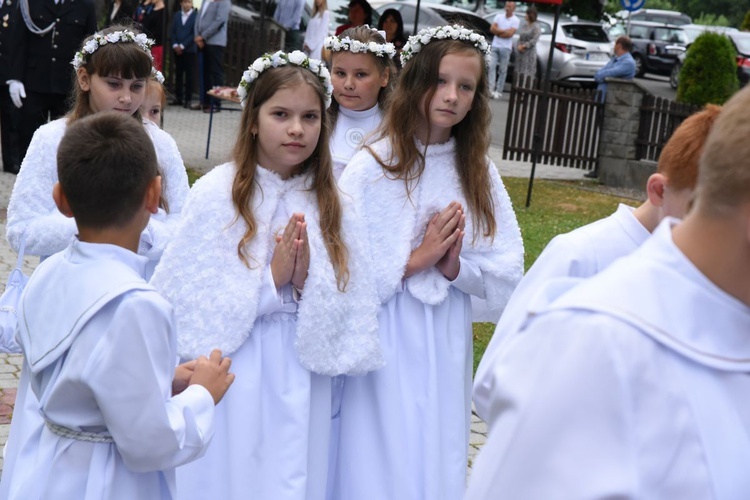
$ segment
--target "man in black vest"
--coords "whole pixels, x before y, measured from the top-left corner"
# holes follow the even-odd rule
[[[71,93],[73,78],[72,60],[84,39],[96,31],[95,9],[93,0],[11,0],[22,3],[16,11],[11,43],[12,48],[9,86],[11,99],[18,108],[22,107],[20,127],[20,149],[21,157],[25,156],[27,148],[36,129],[51,119],[59,118],[67,112],[67,100]]]
[[[0,132],[3,169],[6,172],[17,173],[21,162],[19,151],[19,131],[20,115],[19,111],[12,103],[9,92],[9,87],[6,82],[10,77],[9,71],[11,48],[10,38],[12,23],[16,21],[14,14],[18,6],[16,0],[0,0]]]

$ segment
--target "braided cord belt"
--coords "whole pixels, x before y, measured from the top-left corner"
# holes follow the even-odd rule
[[[53,423],[49,421],[45,421],[47,428],[53,433],[59,436],[85,442],[100,443],[113,443],[114,441],[111,435],[105,432],[99,433],[82,431],[78,431]]]

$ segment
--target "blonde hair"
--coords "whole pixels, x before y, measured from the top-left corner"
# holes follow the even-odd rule
[[[258,152],[258,141],[251,131],[259,125],[259,108],[279,90],[303,84],[309,85],[319,97],[321,116],[321,129],[317,145],[311,156],[303,163],[301,173],[309,172],[312,177],[312,190],[316,194],[320,218],[321,233],[335,272],[339,290],[344,291],[349,278],[348,265],[348,252],[341,234],[342,209],[333,173],[329,147],[330,127],[325,112],[326,90],[318,77],[309,70],[292,64],[279,67],[267,69],[250,87],[241,120],[239,135],[233,151],[233,158],[238,168],[232,186],[232,197],[237,213],[236,222],[241,218],[246,226],[246,231],[237,246],[238,256],[248,268],[254,258],[247,253],[247,245],[257,233],[257,223],[252,210],[255,193]]]
[[[432,41],[421,49],[400,73],[398,85],[390,97],[379,138],[387,138],[392,146],[389,158],[381,158],[369,145],[365,146],[386,172],[395,178],[404,180],[409,195],[425,168],[424,157],[427,146],[420,152],[414,139],[418,128],[425,116],[429,116],[429,107],[437,88],[440,62],[447,54],[467,54],[476,56],[482,68],[471,108],[462,121],[453,127],[452,133],[456,141],[456,166],[462,190],[471,211],[474,228],[473,242],[480,234],[494,239],[497,223],[495,219],[492,186],[486,156],[490,142],[490,126],[489,91],[483,54],[470,43],[458,40],[445,39]],[[414,104],[424,102],[423,114],[414,112]],[[431,129],[428,121],[428,135]]]
[[[723,107],[708,135],[699,164],[696,192],[696,208],[703,213],[717,215],[731,211],[750,200],[750,145],[750,112],[750,87],[746,87],[734,95]]]
[[[313,5],[312,10],[311,17],[315,17],[316,16],[318,12],[324,12],[329,9],[328,8],[327,4],[327,0],[322,0],[322,7],[318,9],[317,3],[313,0]]]

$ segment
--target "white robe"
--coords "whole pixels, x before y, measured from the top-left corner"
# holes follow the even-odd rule
[[[474,467],[465,499],[511,498],[516,499],[572,499],[631,498],[740,500],[748,498],[750,479],[746,469],[750,459],[750,347],[750,308],[709,281],[675,246],[670,235],[674,220],[666,220],[642,247],[587,281],[568,279],[578,286],[569,291],[571,283],[552,281],[536,299],[529,322],[514,336],[494,367],[496,379],[504,381],[493,394],[501,413]]]
[[[553,278],[568,277],[590,277],[604,269],[617,259],[634,251],[649,237],[650,233],[633,215],[634,208],[621,204],[613,215],[552,239],[518,285],[504,311],[479,365],[474,380],[473,399],[477,415],[491,427],[500,409],[492,406],[494,390],[503,382],[494,378],[493,366],[509,336],[517,332],[527,315],[529,306],[534,296],[546,282]]]
[[[495,309],[501,309],[522,274],[523,252],[520,232],[507,194],[494,165],[488,160],[497,225],[494,241],[481,237],[472,245],[471,213],[466,214],[466,235],[460,259],[460,275],[451,283],[435,267],[402,280],[410,252],[421,243],[427,223],[434,214],[455,200],[468,207],[457,180],[454,143],[453,138],[448,143],[428,146],[426,167],[408,202],[403,181],[386,178],[381,168],[367,151],[357,153],[339,181],[342,190],[353,198],[366,224],[373,257],[372,269],[383,305],[379,317],[379,331],[387,366],[364,377],[347,377],[344,383],[340,413],[340,439],[331,496],[337,499],[380,500],[384,499],[431,500],[460,498],[464,492],[470,419],[470,400],[472,357],[472,316],[471,295],[487,299]],[[384,155],[387,144],[379,141],[374,147]]]
[[[343,234],[350,252],[350,277],[346,293],[337,292],[331,264],[322,242],[315,194],[307,189],[309,178],[304,175],[285,180],[260,166],[255,176],[259,186],[253,205],[259,230],[248,246],[253,266],[248,269],[237,256],[237,244],[246,230],[243,222],[232,224],[236,213],[230,194],[236,168],[231,162],[217,167],[193,185],[180,226],[151,280],[175,306],[179,332],[180,354],[189,358],[218,346],[231,358],[236,381],[217,410],[216,434],[204,458],[178,470],[178,498],[183,499],[197,498],[322,499],[325,494],[328,458],[332,374],[364,372],[382,366],[382,356],[376,334],[377,298],[367,276],[363,250],[355,241],[360,237],[350,209],[344,213]],[[269,267],[276,234],[283,230],[293,212],[304,212],[311,249],[310,271],[299,303],[293,299],[290,285],[277,292]]]
[[[114,442],[93,442],[61,436],[42,423],[18,451],[13,470],[4,470],[2,498],[29,500],[46,498],[95,499],[172,498],[174,494],[174,467],[201,455],[212,434],[214,400],[205,388],[195,384],[176,397],[171,395],[176,355],[176,341],[171,307],[143,279],[147,259],[115,245],[76,243],[41,263],[26,286],[19,310],[19,341],[24,351],[26,372],[31,374],[31,387],[39,401],[40,413],[45,421],[78,432],[83,431],[111,436]]]
[[[58,210],[52,197],[53,186],[58,181],[57,166],[57,149],[66,129],[67,118],[63,117],[42,126],[35,132],[14,185],[8,207],[7,216],[6,236],[12,248],[18,252],[23,236],[26,241],[25,252],[29,255],[49,256],[64,249],[71,243],[77,231],[74,219],[63,216]],[[149,259],[146,269],[146,277],[150,276],[173,232],[189,190],[186,171],[175,141],[167,133],[146,119],[144,126],[153,142],[162,175],[164,197],[169,205],[169,214],[161,210],[150,218],[148,226],[141,235],[139,253]],[[12,470],[15,454],[18,448],[42,422],[38,414],[38,403],[32,391],[28,390],[29,373],[22,367],[14,414],[24,413],[25,417],[13,419],[4,457],[4,470]]]
[[[348,163],[360,148],[364,140],[378,128],[382,121],[382,112],[377,104],[371,108],[363,111],[354,111],[340,106],[335,129],[332,135],[330,144],[334,176],[338,180]]]
[[[328,35],[329,27],[330,11],[326,10],[319,13],[309,19],[304,39],[304,43],[310,50],[309,57],[321,60],[324,41]]]

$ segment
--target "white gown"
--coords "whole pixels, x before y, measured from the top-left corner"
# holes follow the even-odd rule
[[[53,186],[58,181],[57,170],[57,149],[66,129],[66,118],[62,117],[42,126],[35,132],[14,185],[7,211],[6,237],[14,250],[19,251],[22,238],[26,241],[25,252],[29,255],[49,256],[66,248],[71,242],[77,232],[74,219],[63,216],[58,210],[52,197]],[[162,174],[164,196],[170,206],[168,215],[161,209],[151,219],[141,238],[139,253],[149,259],[146,270],[146,277],[150,276],[173,232],[189,190],[186,171],[180,154],[172,137],[147,119],[143,124],[153,141]],[[15,454],[18,448],[42,422],[38,414],[38,402],[32,391],[28,390],[29,374],[22,367],[14,415],[4,457],[4,470],[12,470]]]
[[[580,284],[567,293],[571,283],[551,282],[531,308],[535,315],[518,335],[514,336],[493,367],[497,379],[503,381],[494,394],[497,406],[503,408],[474,466],[466,499],[510,498],[515,499],[702,499],[746,500],[750,486],[747,464],[750,460],[750,339],[750,308],[709,281],[675,246],[670,235],[674,220],[666,220],[642,247],[587,281],[568,279]]]
[[[331,136],[331,153],[335,178],[339,179],[345,168],[352,158],[360,148],[364,140],[378,128],[382,121],[382,112],[377,104],[371,108],[363,111],[355,111],[339,106],[339,114],[337,118],[336,127]]]
[[[383,365],[377,337],[377,301],[374,287],[368,283],[361,249],[350,243],[360,237],[348,231],[354,226],[347,217],[342,223],[350,255],[350,280],[346,293],[338,293],[327,252],[322,244],[316,198],[308,186],[309,176],[303,175],[284,180],[276,174],[259,166],[256,171],[257,192],[253,202],[258,231],[247,247],[252,266],[248,268],[237,256],[237,245],[245,231],[244,223],[232,223],[236,215],[230,189],[237,169],[231,162],[217,167],[194,184],[176,234],[158,266],[151,282],[176,306],[180,355],[190,359],[218,347],[231,358],[236,380],[217,409],[216,433],[205,457],[178,470],[178,499],[240,498],[317,500],[325,497],[328,457],[332,374],[368,371]],[[277,233],[283,230],[294,212],[304,212],[311,249],[309,272],[300,301],[294,301],[290,285],[277,292],[269,267]]]
[[[472,295],[488,300],[501,309],[521,275],[523,254],[520,232],[506,192],[494,166],[489,161],[498,227],[494,242],[479,237],[476,244],[471,243],[471,217],[468,213],[459,278],[450,283],[435,268],[401,280],[411,250],[420,244],[429,217],[455,200],[467,205],[459,188],[454,165],[454,145],[452,141],[428,147],[425,171],[412,195],[413,203],[405,202],[404,182],[389,180],[382,173],[382,169],[365,150],[356,155],[340,180],[341,189],[353,198],[367,224],[373,256],[373,270],[383,304],[379,316],[379,331],[387,366],[363,377],[347,377],[344,381],[340,414],[340,432],[331,497],[337,499],[380,500],[384,499],[425,500],[458,499],[464,493],[470,420],[470,400],[472,357]],[[388,147],[383,142],[375,144],[377,148]]]
[[[17,453],[13,470],[4,470],[0,498],[27,500],[52,498],[77,499],[95,499],[172,498],[174,493],[174,467],[200,456],[211,436],[214,407],[212,396],[201,386],[191,386],[178,396],[171,395],[176,355],[176,340],[171,307],[142,278],[148,260],[118,246],[75,242],[70,247],[41,263],[28,283],[19,312],[20,323],[19,338],[25,354],[25,371],[32,374],[30,387],[40,402],[41,422]],[[94,442],[61,436],[44,425],[44,421],[75,431],[109,435],[115,442]],[[46,298],[61,297],[57,304],[45,303]]]
[[[310,49],[309,57],[321,60],[323,44],[325,39],[328,35],[330,14],[330,10],[326,10],[317,14],[309,20],[305,34],[304,42]]]
[[[651,235],[633,214],[634,208],[620,204],[615,213],[608,217],[553,238],[523,278],[515,290],[498,323],[492,338],[477,369],[474,381],[473,400],[477,414],[491,427],[500,409],[492,407],[493,393],[502,381],[494,378],[493,366],[508,338],[520,328],[528,313],[528,308],[534,297],[548,280],[555,278],[566,277],[590,277],[604,269],[617,259],[634,251]]]

